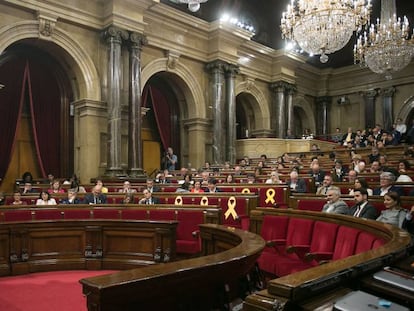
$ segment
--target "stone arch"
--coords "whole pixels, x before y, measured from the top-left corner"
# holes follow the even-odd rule
[[[149,63],[143,68],[141,78],[142,84],[142,88],[144,88],[146,84],[153,75],[162,72],[168,72],[175,75],[180,78],[181,81],[174,81],[179,84],[185,98],[187,106],[186,109],[189,119],[194,118],[206,118],[206,109],[205,100],[202,89],[198,82],[197,78],[193,74],[185,65],[179,62],[176,62],[174,68],[170,68],[167,66],[168,58],[160,58]]]
[[[403,121],[403,122],[407,124],[410,120],[411,117],[411,120],[414,113],[414,96],[412,96],[406,100],[400,110],[398,114],[397,113],[397,118],[401,118]]]
[[[53,43],[62,48],[63,56],[73,69],[78,83],[76,86],[78,89],[74,90],[74,95],[79,99],[101,100],[101,91],[98,73],[94,64],[88,53],[84,50],[80,44],[64,31],[56,27],[53,31],[52,35],[46,41]],[[0,28],[0,53],[2,53],[7,47],[16,42],[26,39],[42,39],[39,35],[39,21],[23,21],[5,26]],[[68,68],[67,64],[64,68]]]
[[[312,133],[316,133],[316,118],[312,104],[303,97],[299,96],[299,97],[294,98],[294,108],[297,112],[301,110],[305,113],[300,113],[301,117],[302,124],[307,128],[310,128]]]
[[[270,129],[270,106],[268,101],[261,90],[257,88],[257,86],[249,81],[245,81],[236,85],[236,96],[242,93],[247,93],[251,95],[256,100],[253,102],[251,102],[255,111],[255,123],[257,129]]]

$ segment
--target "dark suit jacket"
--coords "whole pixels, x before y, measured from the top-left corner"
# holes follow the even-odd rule
[[[396,192],[401,196],[405,195],[404,194],[404,192],[402,188],[398,187],[393,185],[388,191],[391,192],[391,191]],[[381,189],[379,188],[377,188],[373,190],[373,195],[380,195],[381,191]]]
[[[378,217],[378,213],[377,209],[373,206],[369,204],[369,201],[364,208],[362,210],[358,217],[360,218],[373,219],[375,220]],[[357,209],[357,205],[353,205],[349,210],[349,215],[353,216]]]
[[[64,198],[66,199],[62,199],[60,202],[60,204],[80,204],[82,203],[80,199],[78,198],[76,198],[71,202],[70,203],[68,198]]]
[[[296,185],[296,189],[294,190],[290,187],[291,183],[289,179],[287,182],[287,186],[288,185],[291,191],[292,192],[296,192],[303,193],[307,192],[307,188],[305,180],[301,178],[299,178]]]
[[[139,204],[160,204],[160,199],[156,197],[151,197],[152,203],[146,202],[148,201],[144,198],[139,201]]]
[[[346,133],[342,136],[341,143],[342,145],[345,141],[348,135],[348,133]],[[351,133],[351,137],[352,143],[355,139],[356,135],[356,133]]]
[[[96,201],[94,195],[91,193],[87,193],[84,197],[83,203],[86,204],[106,204],[107,202],[107,198],[105,195],[101,194],[97,196]]]

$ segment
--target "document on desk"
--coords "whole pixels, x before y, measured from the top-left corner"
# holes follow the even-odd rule
[[[414,280],[410,275],[406,275],[402,273],[398,272],[393,272],[391,269],[390,271],[386,270],[382,270],[374,274],[373,277],[375,279],[381,281],[399,288],[407,290],[414,293]]]
[[[349,293],[335,302],[333,310],[340,311],[382,311],[386,310],[391,311],[409,311],[409,309],[396,303],[389,301],[367,293],[362,291],[354,291]]]

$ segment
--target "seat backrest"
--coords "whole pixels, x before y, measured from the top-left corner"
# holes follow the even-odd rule
[[[10,210],[4,212],[4,221],[8,222],[9,221],[31,221],[32,219],[32,212],[29,210],[18,210],[14,211]]]
[[[36,220],[58,220],[63,218],[63,214],[62,211],[56,209],[54,210],[47,210],[37,209],[34,214],[35,221]]]
[[[101,209],[94,209],[93,212],[93,218],[96,219],[120,219],[120,214],[119,210],[115,209],[108,209],[105,208]]]
[[[339,226],[338,224],[321,221],[316,221],[314,225],[312,236],[313,236],[311,243],[310,249],[310,253],[333,253],[335,247],[335,243]]]
[[[288,224],[289,224],[289,217],[285,216],[280,216],[264,215],[261,230],[261,235],[265,241],[278,240],[286,240]]]
[[[355,254],[358,254],[367,251],[371,250],[374,242],[377,238],[376,236],[368,232],[364,231],[363,231],[359,234],[355,250]]]
[[[88,209],[83,210],[79,209],[65,209],[64,212],[64,219],[90,219],[91,217],[91,211]]]
[[[322,199],[311,199],[307,200],[305,199],[301,199],[297,201],[297,209],[302,210],[318,211],[318,212],[322,211],[322,209],[324,205],[326,202],[326,200],[321,198]]]
[[[354,255],[357,239],[360,233],[360,230],[353,228],[345,226],[339,226],[337,237],[335,243],[335,247],[333,256],[333,260],[341,259],[346,257]]]
[[[177,230],[177,239],[188,240],[194,240],[193,232],[198,231],[200,224],[204,223],[204,211],[202,210],[197,211],[189,210],[177,210],[177,219],[178,223]]]
[[[172,210],[160,209],[152,209],[150,210],[149,211],[149,220],[159,220],[163,221],[176,220],[176,217],[175,210],[171,209]]]
[[[289,246],[302,245],[302,246],[306,245],[310,245],[312,239],[312,235],[314,223],[314,220],[301,218],[296,218],[292,217],[289,222],[286,245]]]
[[[148,216],[149,216],[148,210],[144,209],[123,209],[121,213],[121,218],[127,220],[148,220]]]

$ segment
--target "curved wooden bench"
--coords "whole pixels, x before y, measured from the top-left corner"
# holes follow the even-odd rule
[[[360,253],[349,256],[338,259],[278,278],[269,281],[267,289],[248,296],[245,302],[244,310],[285,310],[287,306],[300,309],[300,305],[307,299],[323,293],[330,289],[349,284],[355,279],[362,275],[377,270],[406,255],[411,243],[411,237],[407,232],[380,222],[347,216],[299,210],[272,209],[259,208],[251,213],[251,228],[253,232],[260,233],[263,219],[267,215],[289,218],[323,222],[333,224],[368,235],[362,239],[369,238],[370,234],[383,241],[374,247],[373,240],[370,248],[376,248],[366,251],[362,248]]]

